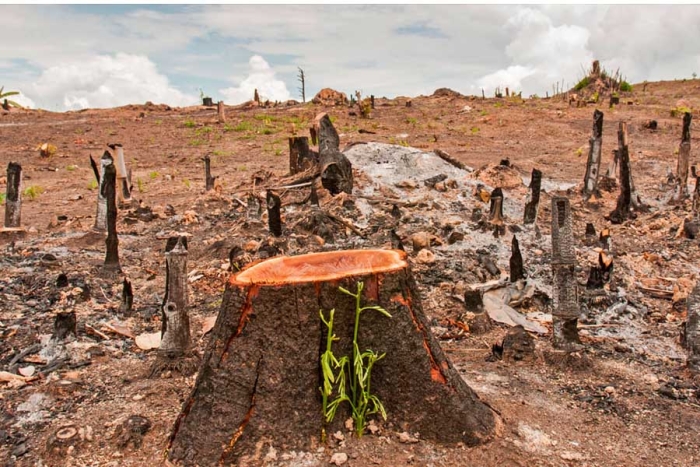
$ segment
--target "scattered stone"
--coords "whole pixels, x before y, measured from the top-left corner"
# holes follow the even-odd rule
[[[406,432],[402,432],[398,434],[399,440],[399,442],[406,444],[414,444],[419,442],[419,440],[408,433]]]
[[[338,466],[344,465],[348,460],[348,455],[345,453],[340,452],[338,453],[334,453],[331,458],[330,463],[335,465]]]

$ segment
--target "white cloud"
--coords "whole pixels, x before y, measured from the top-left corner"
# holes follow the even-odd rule
[[[26,86],[27,93],[33,96],[39,106],[52,110],[74,110],[86,108],[104,108],[151,101],[155,103],[166,103],[179,106],[196,104],[197,98],[183,93],[170,85],[167,77],[159,73],[155,64],[145,56],[120,53],[113,55],[101,55],[85,61],[60,64],[46,69],[33,84]]]
[[[263,57],[254,54],[249,61],[249,73],[247,77],[241,81],[239,85],[219,90],[226,102],[232,104],[239,104],[253,99],[255,90],[257,89],[261,99],[268,99],[272,101],[285,101],[292,98],[284,82],[276,78],[274,71]]]
[[[511,41],[505,49],[506,56],[510,59],[511,65],[482,77],[478,82],[479,86],[486,88],[487,92],[492,92],[496,86],[509,87],[513,90],[521,90],[526,94],[548,89],[552,84],[566,80],[571,87],[576,76],[581,74],[581,66],[590,64],[594,56],[588,46],[590,35],[589,30],[581,26],[569,24],[554,25],[551,18],[541,11],[531,8],[520,8],[508,21],[505,27],[510,33]]]

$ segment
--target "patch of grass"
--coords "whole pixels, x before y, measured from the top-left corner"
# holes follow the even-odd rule
[[[6,199],[6,194],[4,193],[0,193],[0,204],[4,204]]]
[[[417,119],[409,117],[410,118],[407,118],[405,122],[408,124],[415,125],[417,124]]]
[[[36,185],[33,185],[28,187],[23,191],[23,195],[29,199],[29,200],[33,200],[35,199],[44,192],[44,188],[40,186]]]
[[[193,128],[197,126],[197,123],[192,119],[188,119],[184,121],[184,126],[188,128]]]
[[[685,106],[679,106],[674,108],[670,110],[671,117],[677,117],[682,116],[686,113],[692,113],[691,109]]]
[[[150,171],[148,175],[151,180],[155,180],[156,179],[160,176],[159,172],[155,171]]]
[[[199,136],[201,135],[205,135],[211,133],[213,130],[213,128],[208,126],[203,126],[205,127],[200,128],[195,131],[195,134]]]
[[[586,87],[590,84],[590,79],[587,75],[577,83],[574,88],[576,91],[580,91]]]
[[[90,190],[94,190],[98,188],[98,183],[97,181],[93,179],[88,183],[87,188]]]
[[[70,164],[72,165],[68,165],[66,168],[67,171],[74,171],[79,167],[76,165]]]
[[[504,104],[501,102],[496,102],[494,105],[495,108],[499,108],[503,107]]]
[[[329,118],[331,122],[331,123],[335,124],[336,120],[337,122],[337,117],[333,116],[329,116]]]
[[[137,182],[137,188],[140,193],[144,193],[145,191],[145,185],[142,179],[138,177]]]
[[[160,125],[164,122],[160,119],[156,120],[154,122],[155,125]]]
[[[249,131],[253,128],[251,123],[247,121],[243,120],[239,124],[232,128],[233,131],[238,132]]]
[[[227,124],[225,124],[223,128],[223,131],[226,132],[230,132],[234,130],[234,129],[231,125]]]
[[[471,127],[470,130],[471,134],[474,135],[478,134],[480,131],[479,127]]]
[[[189,179],[185,179],[184,178],[183,183],[188,190],[191,188],[191,181],[190,183]]]
[[[487,116],[488,114],[489,113],[485,110],[482,110],[479,112],[480,116]]]
[[[201,146],[206,141],[199,139],[193,139],[188,142],[189,145],[194,147]]]
[[[274,116],[263,114],[258,114],[253,117],[257,120],[262,121],[267,125],[267,124],[271,124],[271,122],[278,120],[278,118]]]
[[[630,84],[626,81],[623,80],[620,84],[620,91],[625,92],[632,92],[633,88],[631,84]]]
[[[579,147],[576,152],[576,155],[580,157],[581,155],[582,157],[583,151],[583,147]]]
[[[236,168],[237,171],[241,171],[244,172],[248,170],[247,166],[246,165],[242,165]]]

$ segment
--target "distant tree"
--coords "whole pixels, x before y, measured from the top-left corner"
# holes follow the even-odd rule
[[[299,91],[300,91],[303,103],[305,103],[306,102],[305,97],[305,75],[304,70],[299,67],[298,68],[299,72],[298,76],[298,80],[301,84]]]

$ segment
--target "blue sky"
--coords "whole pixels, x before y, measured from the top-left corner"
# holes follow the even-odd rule
[[[600,59],[604,66],[620,70],[632,81],[685,78],[700,70],[700,8],[696,6],[621,6],[405,5],[35,5],[2,5],[0,9],[3,18],[11,18],[0,31],[0,85],[23,92],[22,101],[32,106],[55,110],[113,106],[150,101],[187,106],[199,101],[199,89],[217,100],[233,104],[250,99],[255,88],[271,99],[298,99],[297,66],[306,69],[308,98],[323,87],[388,97],[427,94],[446,86],[466,94],[492,93],[496,86],[543,96],[557,80],[573,86],[593,58]]]

